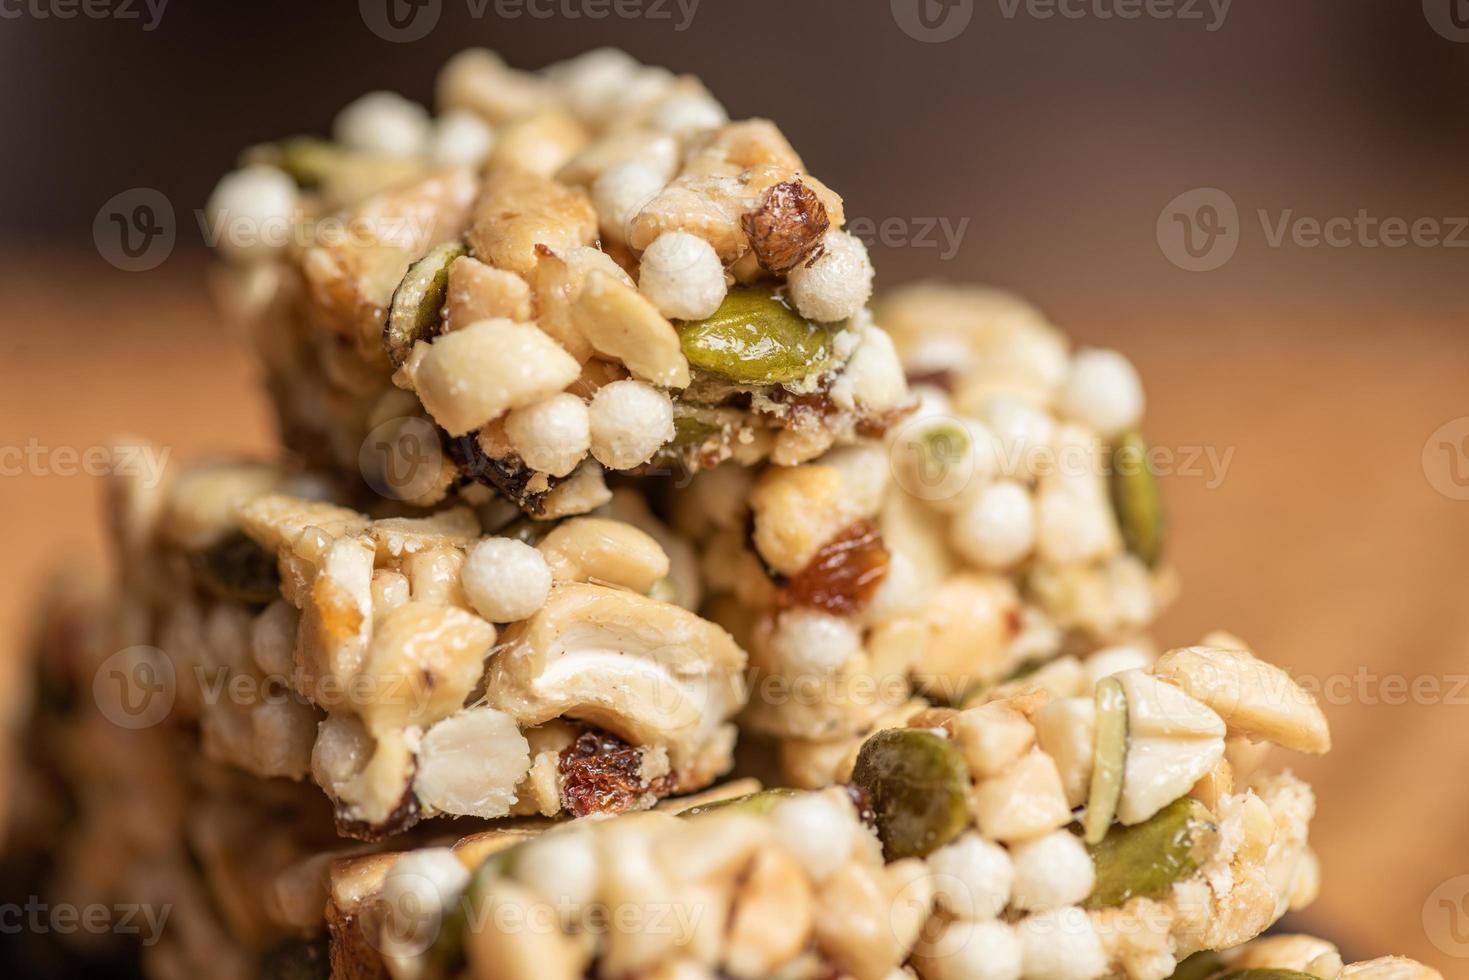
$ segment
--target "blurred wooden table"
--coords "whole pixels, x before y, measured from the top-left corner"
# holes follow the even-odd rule
[[[1469,414],[1469,335],[1459,325],[1330,320],[1303,324],[1253,311],[1255,316],[1181,327],[1094,322],[1065,324],[1080,341],[1120,346],[1135,358],[1150,391],[1148,429],[1154,443],[1186,453],[1206,449],[1228,464],[1214,481],[1204,456],[1197,476],[1175,475],[1165,486],[1172,513],[1172,553],[1184,583],[1184,595],[1162,624],[1161,639],[1171,645],[1192,642],[1210,628],[1228,628],[1324,690],[1336,748],[1326,758],[1289,760],[1318,789],[1319,813],[1313,836],[1326,870],[1323,897],[1303,918],[1362,956],[1394,951],[1423,957],[1451,976],[1469,973],[1469,944],[1436,946],[1422,924],[1425,902],[1441,882],[1469,872],[1469,663],[1469,503],[1437,492],[1423,466],[1423,445],[1441,425]],[[100,275],[94,261],[27,270],[0,290],[0,316],[9,370],[0,394],[0,448],[39,446],[53,462],[60,447],[83,451],[122,431],[148,435],[179,458],[223,450],[268,451],[272,433],[254,367],[213,321],[195,268],[138,276]],[[0,479],[0,513],[12,551],[12,586],[0,594],[0,636],[12,642],[24,628],[26,604],[48,568],[68,559],[103,563],[97,478],[37,472]]]

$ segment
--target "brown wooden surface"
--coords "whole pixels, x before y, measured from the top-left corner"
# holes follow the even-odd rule
[[[1421,465],[1423,444],[1442,423],[1469,414],[1469,334],[1454,323],[1373,322],[1323,313],[1306,320],[1255,311],[1200,324],[1182,311],[1165,327],[1069,321],[1078,341],[1122,345],[1141,368],[1150,394],[1148,429],[1156,445],[1233,451],[1223,481],[1211,489],[1203,477],[1176,476],[1165,485],[1172,512],[1172,550],[1185,590],[1160,631],[1165,644],[1190,643],[1208,629],[1227,628],[1249,639],[1263,654],[1320,683],[1339,676],[1352,682],[1327,705],[1337,746],[1328,758],[1289,760],[1317,786],[1320,810],[1313,835],[1326,871],[1323,897],[1304,919],[1363,956],[1394,950],[1436,962],[1448,976],[1464,975],[1468,962],[1432,945],[1421,922],[1424,902],[1439,882],[1469,872],[1469,779],[1469,693],[1453,680],[1469,673],[1469,504],[1436,493]],[[93,264],[26,267],[0,291],[0,327],[9,356],[0,401],[0,446],[94,447],[119,431],[149,435],[180,458],[221,450],[265,450],[270,444],[269,418],[250,359],[214,324],[194,268],[142,276],[98,275]],[[64,561],[102,562],[97,479],[34,475],[0,477],[0,515],[12,553],[10,587],[0,594],[0,635],[12,642],[24,628],[26,604],[48,569]],[[1439,679],[1439,703],[1395,703],[1394,677]]]

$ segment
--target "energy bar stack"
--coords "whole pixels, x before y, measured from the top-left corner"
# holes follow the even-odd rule
[[[1332,944],[1300,935],[1255,939],[1318,892],[1310,787],[1264,762],[1269,747],[1326,752],[1328,725],[1309,694],[1230,634],[1163,652],[1148,629],[1173,592],[1137,374],[1115,351],[1077,350],[1031,306],[993,292],[927,284],[871,301],[873,271],[862,242],[843,230],[843,205],[768,120],[733,121],[699,82],[601,50],[532,75],[480,50],[460,54],[440,74],[437,114],[383,92],[345,108],[330,140],[300,137],[249,149],[206,208],[223,259],[215,285],[261,355],[286,450],[278,460],[202,460],[111,485],[114,580],[103,587],[60,586],[42,612],[36,684],[10,846],[52,902],[134,903],[169,912],[156,935],[83,949],[90,964],[131,960],[149,977],[783,980],[1438,977],[1402,959],[1347,965]],[[81,954],[35,949],[31,968]]]

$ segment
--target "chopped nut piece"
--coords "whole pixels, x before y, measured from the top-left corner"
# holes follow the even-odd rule
[[[758,209],[743,215],[742,226],[762,267],[771,273],[783,274],[803,263],[814,263],[825,249],[821,241],[831,225],[825,207],[817,194],[797,179],[776,184],[767,190]]]
[[[598,224],[595,210],[585,192],[577,188],[567,188],[546,177],[522,169],[501,167],[488,170],[468,238],[473,254],[482,261],[523,276],[533,273],[538,262],[537,246],[543,246],[555,252],[591,244],[596,240]]]

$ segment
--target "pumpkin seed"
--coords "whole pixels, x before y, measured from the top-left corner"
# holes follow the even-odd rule
[[[769,287],[737,287],[731,290],[715,314],[707,319],[677,324],[681,347],[689,362],[699,369],[741,384],[778,384],[796,381],[822,368],[831,354],[828,330],[801,317]]]
[[[463,243],[449,242],[435,247],[423,258],[412,265],[393,295],[383,337],[384,347],[394,366],[400,366],[406,361],[416,342],[430,339],[442,330],[442,309],[446,299],[448,270],[453,261],[468,253]]]
[[[1158,483],[1148,464],[1149,446],[1137,430],[1129,430],[1119,435],[1112,452],[1110,483],[1111,498],[1121,534],[1127,549],[1150,567],[1155,567],[1162,555],[1164,534],[1164,516]]]
[[[1098,683],[1094,694],[1097,718],[1093,768],[1084,826],[1084,840],[1091,845],[1102,843],[1114,818],[1121,794],[1126,755],[1128,732],[1128,715],[1126,694],[1121,684],[1115,677],[1104,677]]]
[[[867,792],[887,860],[924,856],[958,837],[970,823],[966,797],[970,786],[969,772],[962,751],[948,739],[922,729],[890,729],[873,734],[861,748],[853,770],[852,782]]]
[[[1095,865],[1096,881],[1093,891],[1084,904],[1089,910],[1119,905],[1134,897],[1157,897],[1165,893],[1178,881],[1192,874],[1200,867],[1212,846],[1217,829],[1207,808],[1193,798],[1183,797],[1164,808],[1146,822],[1132,826],[1114,825],[1099,844],[1087,846]]]

